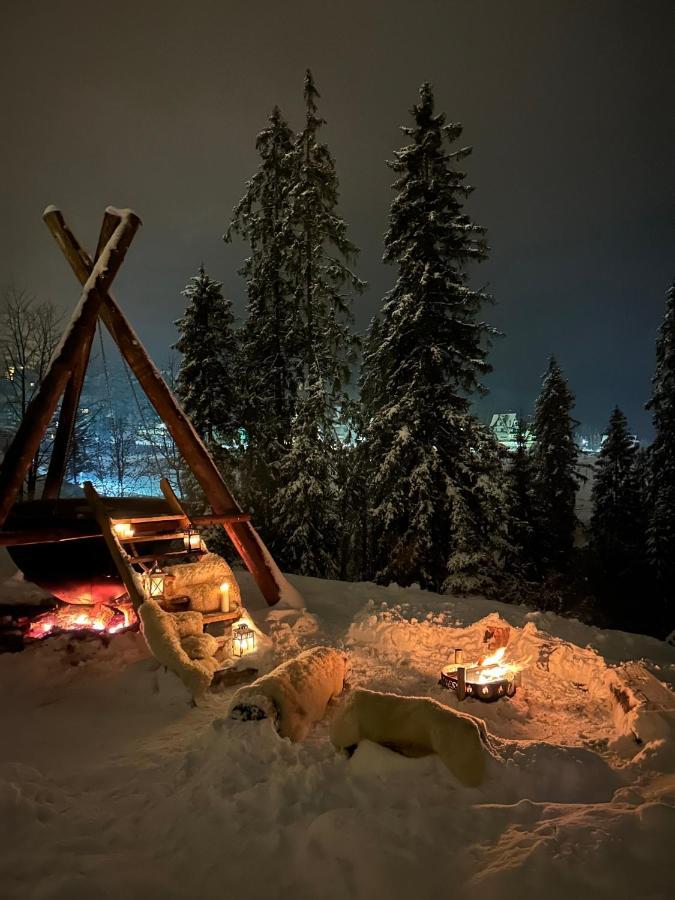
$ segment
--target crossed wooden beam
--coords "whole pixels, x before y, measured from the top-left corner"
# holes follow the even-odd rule
[[[79,244],[58,209],[48,206],[42,216],[83,288],[79,302],[50,363],[48,370],[0,464],[0,530],[15,502],[27,472],[62,397],[58,424],[43,493],[44,499],[57,499],[60,492],[84,379],[98,318],[102,320],[153,406],[166,425],[181,454],[202,488],[216,518],[220,521],[270,606],[279,601],[285,581],[255,530],[224,482],[208,450],[152,362],[141,342],[110,293],[110,288],[141,221],[133,211],[110,208],[105,211],[94,259]]]

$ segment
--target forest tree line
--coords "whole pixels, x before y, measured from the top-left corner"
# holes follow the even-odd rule
[[[667,292],[666,315],[657,339],[652,398],[655,439],[650,448],[637,450],[621,410],[613,410],[596,468],[589,542],[580,541],[574,502],[580,482],[572,392],[558,363],[551,357],[531,419],[521,422],[517,450],[509,453],[472,411],[472,398],[484,393],[491,339],[497,333],[482,317],[492,297],[470,285],[470,267],[488,256],[484,230],[464,208],[472,190],[462,166],[471,149],[459,143],[463,128],[435,111],[431,85],[423,84],[404,131],[405,144],[393,153],[394,190],[384,242],[384,260],[392,266],[392,286],[362,340],[353,332],[352,303],[365,286],[356,272],[357,250],[338,211],[339,188],[334,159],[323,138],[318,91],[308,70],[304,84],[305,114],[302,130],[294,131],[276,106],[256,141],[259,163],[229,221],[224,239],[241,238],[249,249],[241,271],[248,301],[243,323],[236,324],[231,302],[202,266],[183,291],[187,308],[178,323],[180,360],[174,390],[283,570],[316,577],[367,580],[528,602],[539,608],[583,613],[598,623],[662,634],[673,629],[675,566],[675,285]],[[199,507],[199,491],[174,455],[171,465],[184,492]]]
[[[364,286],[356,273],[357,250],[338,211],[338,181],[333,157],[323,139],[316,87],[309,71],[305,79],[305,126],[296,133],[276,107],[256,142],[260,161],[228,223],[225,241],[237,234],[250,249],[240,273],[246,282],[247,306],[244,324],[236,328],[230,302],[202,267],[185,290],[187,310],[178,323],[182,361],[177,381],[179,395],[281,565],[288,571],[327,578],[364,579],[532,602],[541,608],[582,608],[603,623],[654,630],[672,628],[675,522],[675,289],[668,291],[666,318],[659,334],[652,400],[656,438],[650,449],[637,451],[621,411],[613,411],[597,465],[590,546],[579,550],[575,498],[580,483],[572,393],[556,360],[551,358],[531,421],[522,423],[519,447],[509,454],[472,412],[471,399],[483,392],[493,329],[482,318],[491,297],[471,287],[468,268],[486,258],[485,230],[469,216],[464,205],[472,190],[461,165],[471,151],[459,142],[463,128],[435,111],[432,88],[425,83],[403,131],[407,143],[393,153],[394,191],[384,243],[384,259],[394,270],[392,287],[362,341],[352,332],[352,303]],[[358,392],[346,389],[360,351]],[[523,437],[528,428],[535,438],[529,450]]]

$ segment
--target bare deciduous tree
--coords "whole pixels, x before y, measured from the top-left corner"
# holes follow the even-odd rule
[[[2,362],[2,375],[0,395],[3,425],[8,434],[16,431],[32,398],[41,384],[61,334],[61,316],[53,303],[47,301],[39,302],[25,290],[11,287],[5,290],[0,298],[0,358]],[[51,443],[49,431],[33,461],[24,483],[21,496],[25,499],[34,499],[38,475],[45,462]]]

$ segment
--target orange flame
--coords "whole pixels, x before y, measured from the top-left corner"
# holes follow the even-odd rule
[[[99,633],[116,633],[133,625],[138,620],[130,601],[119,600],[113,607],[102,604],[76,605],[63,604],[37,617],[32,621],[26,634],[28,639],[40,639],[58,631],[91,631]]]
[[[523,670],[529,662],[529,657],[525,659],[514,662],[504,660],[507,648],[503,645],[491,654],[481,659],[477,665],[478,671],[476,682],[482,684],[505,679],[511,679],[518,672]]]

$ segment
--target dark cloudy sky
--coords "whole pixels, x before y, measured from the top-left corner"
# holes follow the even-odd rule
[[[92,248],[105,205],[133,206],[144,221],[116,284],[116,296],[160,362],[175,334],[172,323],[181,311],[180,291],[201,261],[224,284],[241,312],[244,288],[236,273],[244,248],[224,246],[220,239],[230,211],[256,165],[254,140],[276,102],[295,126],[300,127],[304,68],[313,68],[327,125],[323,133],[335,156],[341,183],[341,209],[362,252],[359,271],[371,286],[356,308],[357,324],[363,330],[395,275],[380,262],[392,175],[383,163],[403,139],[398,131],[423,79],[433,81],[438,108],[465,125],[465,141],[475,147],[467,166],[475,190],[469,209],[488,230],[491,258],[474,272],[475,284],[488,283],[498,302],[487,316],[507,334],[493,350],[489,397],[480,410],[530,409],[549,353],[557,354],[577,395],[577,417],[587,426],[601,427],[617,402],[642,434],[649,434],[649,416],[642,410],[653,368],[653,340],[663,314],[665,290],[675,274],[675,3],[671,0],[413,0],[230,2],[226,0],[128,0],[99,4],[86,0],[4,3],[0,41],[0,90],[2,94],[0,284],[14,283],[70,309],[78,296],[75,282],[39,217],[47,203],[59,204],[79,238]]]

